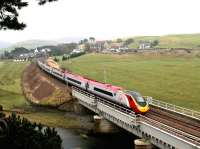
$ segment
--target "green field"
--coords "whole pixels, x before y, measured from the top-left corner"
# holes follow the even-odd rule
[[[200,111],[200,102],[199,98],[200,92],[200,58],[191,58],[171,56],[158,56],[130,55],[121,55],[87,54],[89,55],[82,56],[69,61],[60,62],[63,66],[69,68],[74,72],[81,74],[90,78],[95,79],[101,81],[105,81],[112,84],[123,87],[130,90],[137,90],[145,96],[152,96],[153,98],[168,102],[195,110]]]
[[[156,36],[143,36],[133,37],[134,41],[135,42],[131,44],[130,43],[129,48],[138,48],[139,46],[139,41],[150,41],[159,40],[159,45],[154,48],[200,48],[200,34],[181,34],[179,35],[174,35]]]
[[[24,97],[22,94],[21,85],[20,87],[21,79],[21,75],[24,69],[27,64],[28,63],[24,62],[15,63],[11,61],[0,61],[0,103],[5,109],[9,109],[25,106],[28,104],[24,98]]]
[[[18,63],[10,61],[0,61],[0,105],[2,105],[5,110],[22,110],[26,112],[27,113],[21,114],[24,117],[28,118],[29,120],[42,123],[42,124],[54,127],[73,128],[81,128],[80,123],[78,118],[72,117],[66,117],[65,112],[62,112],[55,109],[41,108],[39,108],[31,106],[24,97],[22,93],[21,86],[21,76],[23,71],[28,64],[27,62],[18,62]]]

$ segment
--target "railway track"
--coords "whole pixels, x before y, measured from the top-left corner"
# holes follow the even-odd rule
[[[143,122],[145,122],[153,126],[163,130],[171,134],[173,134],[186,140],[190,142],[192,142],[199,146],[200,146],[200,121],[187,117],[181,115],[176,113],[159,108],[155,107],[152,107],[150,111],[151,112],[146,113],[145,116],[141,116],[142,123]]]
[[[182,138],[188,141],[188,142],[192,142],[196,144],[198,146],[200,146],[200,121],[189,117],[183,116],[177,113],[162,109],[163,108],[160,108],[152,106],[150,111],[144,115],[140,115],[140,122],[143,123],[147,123],[147,124],[157,128],[165,131],[169,133]]]
[[[182,131],[178,129],[165,124],[157,121],[157,120],[152,119],[145,116],[140,116],[140,123],[145,123],[152,126],[152,127],[156,127],[156,128],[166,132],[172,135],[174,135],[183,139],[186,141],[187,141],[194,144],[198,147],[200,147],[200,138],[193,135],[185,132],[186,131]]]
[[[157,121],[167,125],[169,126],[185,132],[189,134],[193,135],[200,138],[200,121],[190,118],[182,116],[179,114],[173,113],[166,110],[165,110],[158,108],[152,107],[151,109],[145,116],[149,118]]]

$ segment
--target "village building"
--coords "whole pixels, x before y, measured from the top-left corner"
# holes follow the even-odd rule
[[[70,53],[72,54],[76,54],[84,52],[84,50],[82,49],[72,49],[74,50]]]
[[[79,44],[78,47],[78,49],[84,50],[85,48],[85,44]]]
[[[90,50],[93,51],[101,51],[107,48],[109,48],[109,43],[108,45],[107,41],[97,41],[94,43],[90,43]]]
[[[140,42],[139,45],[139,49],[148,49],[152,48],[152,46],[151,42]]]

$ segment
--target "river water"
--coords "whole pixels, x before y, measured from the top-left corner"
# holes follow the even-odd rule
[[[116,134],[112,134],[94,135],[86,135],[80,131],[68,129],[57,128],[57,130],[61,137],[63,141],[63,148],[66,149],[113,149],[111,148],[118,149],[132,149],[134,148],[134,144],[133,143],[134,137],[128,133],[126,132],[121,132]]]

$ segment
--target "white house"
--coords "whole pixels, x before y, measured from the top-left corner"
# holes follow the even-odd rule
[[[81,49],[80,49],[72,49],[74,50],[70,53],[75,54],[80,53],[85,51]]]
[[[38,53],[39,52],[37,48],[34,50],[34,53]]]
[[[152,47],[150,42],[141,42],[139,45],[139,49],[150,49]]]

